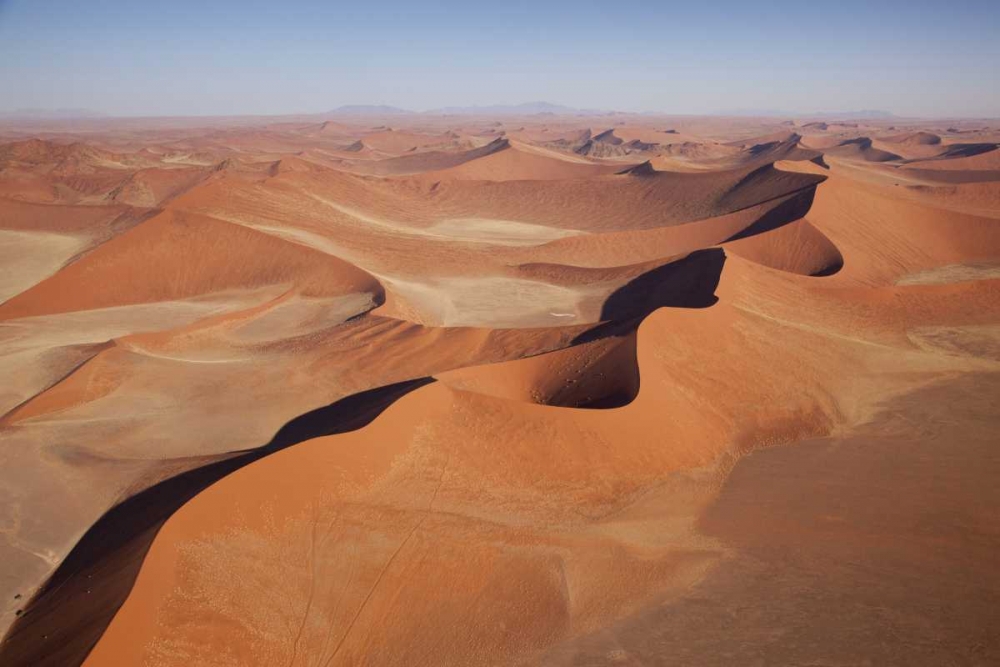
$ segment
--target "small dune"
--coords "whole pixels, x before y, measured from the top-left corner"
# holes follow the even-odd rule
[[[846,140],[834,146],[823,150],[824,155],[843,159],[873,162],[886,162],[903,159],[900,155],[874,147],[872,139],[865,137]]]

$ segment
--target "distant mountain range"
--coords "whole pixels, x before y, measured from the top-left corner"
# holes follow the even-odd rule
[[[348,105],[339,107],[327,113],[336,116],[378,116],[408,114],[443,115],[517,116],[544,114],[561,115],[605,115],[612,112],[589,109],[580,109],[541,101],[512,105],[460,106],[444,107],[420,112],[387,105]]]
[[[387,105],[349,105],[339,107],[327,113],[334,116],[378,116],[412,114],[437,115],[461,115],[499,117],[504,116],[526,116],[544,114],[558,115],[591,116],[612,115],[622,113],[607,110],[583,109],[541,101],[519,104],[504,104],[443,107],[420,112]],[[774,117],[791,118],[858,120],[869,120],[895,118],[895,114],[880,110],[864,110],[806,113],[775,109],[735,109],[705,115]],[[667,115],[661,112],[646,112],[638,115],[652,116]]]
[[[435,115],[480,115],[489,116],[550,114],[557,115],[605,115],[611,112],[602,110],[586,109],[580,109],[567,106],[554,104],[541,101],[512,105],[462,106],[453,106],[430,110],[424,113]]]

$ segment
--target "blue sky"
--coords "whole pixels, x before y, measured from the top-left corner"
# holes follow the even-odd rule
[[[271,114],[320,112],[345,104],[389,104],[420,110],[442,106],[546,101],[580,107],[673,113],[714,113],[740,109],[782,109],[801,113],[881,108],[906,116],[1000,116],[1000,0],[876,0],[745,2],[722,0],[683,2],[506,0],[502,3],[356,0],[346,3],[305,0],[171,0],[0,0],[0,108],[86,108],[117,115]]]

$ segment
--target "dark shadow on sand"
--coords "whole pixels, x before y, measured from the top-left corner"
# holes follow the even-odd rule
[[[771,209],[753,223],[736,234],[728,238],[725,242],[730,242],[750,237],[777,229],[805,217],[812,205],[816,194],[816,188],[812,187],[804,190]]]
[[[720,248],[711,248],[693,252],[682,259],[664,264],[635,278],[610,294],[603,305],[601,315],[602,323],[580,334],[571,343],[579,344],[601,339],[626,335],[634,331],[649,313],[661,307],[694,308],[706,308],[717,302],[714,292],[719,282],[725,261],[725,252]]]
[[[102,635],[131,590],[147,551],[160,528],[172,514],[201,491],[227,475],[270,454],[312,438],[356,430],[370,423],[390,405],[408,393],[435,380],[424,377],[358,393],[302,415],[285,424],[266,445],[197,467],[159,482],[116,505],[98,520],[85,534],[13,624],[0,646],[0,665],[7,667],[68,667],[81,664]]]
[[[623,320],[645,315],[661,307],[704,308],[713,305],[717,300],[714,293],[720,279],[725,259],[725,252],[717,247],[693,252],[682,259],[659,266],[639,276],[617,289],[606,300],[601,309],[601,320]]]

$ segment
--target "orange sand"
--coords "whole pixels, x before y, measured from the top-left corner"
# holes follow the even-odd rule
[[[958,135],[935,126],[708,118],[399,117],[391,129],[363,119],[294,119],[258,124],[61,128],[45,138],[0,140],[0,242],[9,271],[0,275],[0,370],[12,380],[0,394],[2,665],[195,665],[850,664],[990,664],[1000,657],[990,612],[1000,600],[995,524],[1000,330],[1000,136],[969,121]]]

